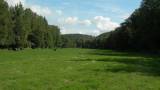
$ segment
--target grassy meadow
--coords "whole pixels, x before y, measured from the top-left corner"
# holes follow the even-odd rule
[[[59,49],[56,51],[49,49],[39,49],[31,50],[33,49],[28,49],[21,51],[16,51],[0,50],[0,90],[160,90],[160,56],[134,53],[130,53],[118,52],[107,50],[83,49],[73,49]]]

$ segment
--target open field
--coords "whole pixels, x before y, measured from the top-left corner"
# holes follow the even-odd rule
[[[160,90],[160,57],[158,56],[145,55],[133,53],[123,53],[106,50],[78,49],[59,49],[55,52],[54,50],[44,49],[34,49],[36,50],[26,49],[28,50],[13,52],[15,51],[0,50],[0,90]]]

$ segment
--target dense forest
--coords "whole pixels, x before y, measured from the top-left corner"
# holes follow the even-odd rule
[[[22,5],[20,4],[14,7],[9,7],[7,3],[3,0],[0,0],[0,48],[5,48],[12,49],[16,50],[26,48],[53,48],[58,46],[60,37],[60,31],[58,27],[53,25],[48,25],[47,21],[45,18],[45,17],[40,16],[30,10],[29,8],[25,9],[24,9]]]
[[[160,1],[158,0],[143,0],[139,8],[134,11],[130,17],[126,19],[122,24],[121,22],[121,26],[110,32],[104,33],[96,37],[91,36],[87,35],[75,34],[60,35],[60,29],[56,26],[52,25],[48,25],[47,21],[44,17],[40,16],[33,12],[29,9],[24,9],[22,5],[21,4],[14,7],[9,7],[7,3],[2,0],[0,0],[0,48],[10,48],[14,49],[33,48],[51,48],[60,47],[65,48],[69,47],[78,48],[97,48],[104,49],[125,50],[143,51],[154,52],[159,52],[160,50]]]
[[[121,26],[114,31],[110,33],[110,35],[107,39],[107,43],[106,48],[114,49],[119,50],[128,50],[141,51],[158,52],[160,51],[160,0],[143,0],[141,4],[140,8],[136,9],[133,13],[126,21],[121,24]]]

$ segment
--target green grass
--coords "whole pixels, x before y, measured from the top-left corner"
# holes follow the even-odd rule
[[[0,90],[160,90],[160,57],[155,55],[146,55],[134,53],[128,53],[116,52],[107,50],[77,49],[59,49],[55,52],[54,50],[44,49],[37,49],[33,50],[27,49],[23,51],[14,51],[0,50]]]

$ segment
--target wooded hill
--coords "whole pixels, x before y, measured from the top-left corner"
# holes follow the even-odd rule
[[[61,47],[64,48],[94,48],[93,45],[94,47],[93,43],[95,43],[93,41],[95,37],[87,35],[79,34],[63,34],[65,35],[61,35]]]

